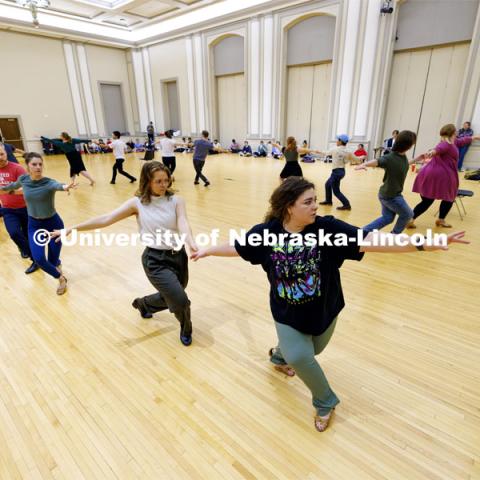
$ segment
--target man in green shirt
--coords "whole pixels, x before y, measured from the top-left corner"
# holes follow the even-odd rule
[[[405,154],[416,143],[416,133],[406,130],[399,133],[392,148],[391,152],[378,159],[371,160],[360,165],[354,169],[359,170],[366,169],[368,167],[379,167],[385,170],[382,187],[380,187],[378,197],[380,201],[382,209],[381,216],[367,225],[363,227],[364,231],[370,232],[374,230],[379,230],[385,226],[390,224],[394,221],[395,215],[399,216],[391,232],[398,235],[403,231],[408,223],[413,217],[413,212],[405,200],[402,194],[404,184],[409,168],[410,164],[422,161],[425,157],[423,153],[414,159],[409,161]]]

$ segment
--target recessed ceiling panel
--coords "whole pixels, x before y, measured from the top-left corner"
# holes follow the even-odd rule
[[[130,9],[125,9],[130,13],[138,15],[143,17],[150,18],[175,10],[176,8],[171,5],[155,0],[150,0],[143,4]]]

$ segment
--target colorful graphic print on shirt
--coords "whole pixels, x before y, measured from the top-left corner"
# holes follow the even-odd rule
[[[287,244],[274,246],[270,256],[274,267],[274,285],[278,296],[291,304],[301,304],[311,301],[320,296],[320,288],[321,282],[319,265],[320,261],[320,250],[316,247],[300,245]]]

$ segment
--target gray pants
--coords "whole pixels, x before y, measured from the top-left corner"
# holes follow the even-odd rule
[[[310,390],[312,394],[312,404],[316,409],[318,415],[325,416],[339,403],[339,399],[330,387],[323,371],[315,358],[327,345],[333,333],[336,323],[336,318],[329,327],[322,335],[314,336],[305,334],[287,325],[275,322],[279,343],[277,347],[273,349],[273,353],[271,360],[274,364],[281,365],[288,364],[294,368],[298,376],[306,385]]]
[[[185,291],[188,281],[188,258],[184,248],[177,252],[159,250],[147,247],[143,253],[142,258],[142,263],[148,279],[158,292],[141,298],[141,301],[148,312],[153,313],[167,309],[174,314],[181,326],[181,335],[192,335],[192,327],[190,309],[190,301]]]

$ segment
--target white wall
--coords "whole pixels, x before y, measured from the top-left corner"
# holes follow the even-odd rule
[[[107,132],[104,122],[104,116],[99,82],[109,82],[121,84],[127,128],[133,135],[134,131],[133,115],[128,75],[127,69],[126,54],[124,50],[90,45],[85,45],[91,87],[98,127],[99,132],[101,136],[110,136],[112,132]]]
[[[67,131],[76,136],[77,131],[64,57],[63,49],[61,41],[37,36],[33,36],[0,31],[0,57],[2,65],[2,75],[0,75],[0,90],[1,94],[0,115],[19,115],[26,143],[25,147],[32,151],[40,149],[39,135],[56,136],[62,131]]]
[[[169,128],[165,125],[164,118],[164,100],[161,85],[161,80],[168,80],[177,79],[178,94],[180,107],[181,125],[182,134],[190,134],[190,129],[187,72],[186,45],[185,39],[179,39],[149,47],[150,67],[154,100],[155,121],[156,129],[160,131]]]

